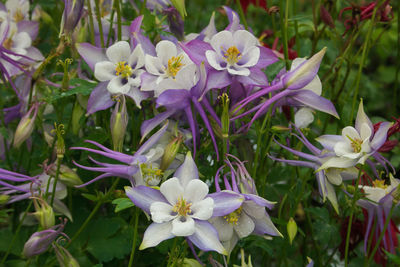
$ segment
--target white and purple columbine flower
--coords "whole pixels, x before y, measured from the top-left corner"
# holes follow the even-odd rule
[[[136,46],[132,52],[128,42],[124,41],[120,41],[107,48],[106,53],[108,60],[106,61],[97,62],[94,68],[94,74],[97,79],[102,82],[108,82],[107,89],[111,94],[122,94],[127,95],[133,99],[138,107],[143,99],[147,98],[147,94],[140,91],[139,89],[141,82],[140,76],[145,71],[141,68],[144,66],[144,53],[140,45]]]
[[[355,127],[349,126],[345,127],[342,131],[342,135],[325,135],[321,136],[316,139],[323,147],[329,151],[334,152],[335,156],[326,161],[319,169],[324,169],[332,167],[343,168],[352,167],[358,164],[364,164],[371,155],[376,159],[381,162],[383,157],[377,152],[386,140],[388,131],[391,125],[389,122],[385,122],[380,125],[378,130],[374,133],[374,128],[370,120],[364,112],[363,103],[361,100],[359,107],[355,123]]]
[[[146,54],[145,59],[145,67],[147,72],[142,77],[142,91],[154,91],[155,97],[157,97],[164,91],[170,89],[190,89],[197,83],[198,77],[195,75],[196,67],[185,52],[178,46],[172,42],[167,40],[158,42],[155,48],[156,56]]]
[[[320,169],[322,165],[334,157],[334,154],[325,150],[320,150],[309,142],[300,130],[297,127],[296,129],[300,136],[293,134],[296,138],[297,137],[312,154],[308,154],[288,147],[277,142],[276,143],[280,146],[294,155],[305,159],[307,161],[297,160],[292,160],[277,158],[269,155],[271,159],[291,165],[296,166],[302,166],[314,169],[316,171],[315,174],[318,184],[319,193],[322,198],[323,202],[325,202],[327,198],[331,203],[337,213],[339,212],[336,194],[335,192],[334,185],[338,186],[345,180],[356,179],[359,171],[355,167],[351,166],[344,168],[340,168],[332,167],[324,169]]]
[[[213,217],[210,221],[216,228],[219,234],[219,238],[226,249],[229,253],[233,250],[238,240],[253,234],[259,235],[282,236],[278,229],[274,225],[265,209],[265,208],[272,209],[275,203],[267,200],[257,195],[253,180],[249,175],[243,163],[238,159],[232,155],[228,155],[235,160],[232,164],[227,158],[224,162],[230,167],[231,185],[227,178],[227,174],[222,175],[226,190],[221,191],[219,184],[220,176],[219,174],[224,166],[219,169],[215,177],[215,184],[218,192],[234,192],[235,194],[244,198],[244,200],[238,208],[232,212],[224,216]],[[236,169],[232,166],[235,165]]]
[[[160,185],[160,190],[144,186],[130,187],[125,188],[126,193],[133,203],[151,216],[153,222],[145,231],[143,240],[140,249],[157,246],[162,241],[178,236],[187,237],[188,241],[205,251],[213,250],[223,254],[227,254],[227,252],[219,240],[218,233],[208,220],[214,216],[224,216],[237,209],[241,204],[244,198],[231,191],[212,194],[208,195],[209,190],[207,184],[202,181],[198,178],[198,170],[189,152],[184,162],[175,173],[173,178],[169,179]]]

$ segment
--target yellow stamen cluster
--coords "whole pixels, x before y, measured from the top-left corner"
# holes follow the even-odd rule
[[[241,53],[236,46],[231,46],[224,52],[224,56],[229,65],[233,65],[239,61],[241,57]]]
[[[353,139],[347,135],[347,137],[351,142],[351,146],[353,150],[355,153],[359,153],[361,150],[361,146],[363,142],[361,139],[355,138]]]
[[[12,46],[13,42],[11,38],[8,38],[4,40],[3,44],[2,44],[4,48],[10,50]]]
[[[239,207],[239,208],[227,215],[223,217],[228,223],[232,224],[237,225],[240,215],[242,211],[242,207]]]
[[[192,203],[188,203],[183,197],[180,197],[176,204],[174,206],[172,210],[177,213],[181,216],[185,216],[189,213],[191,213],[191,209]]]
[[[24,19],[24,15],[22,13],[20,9],[17,9],[14,14],[14,20],[17,22],[19,22],[23,20]]]
[[[117,77],[118,76],[122,76],[123,78],[127,78],[131,76],[132,74],[132,68],[125,62],[127,61],[121,61],[117,63],[117,67],[115,69]]]
[[[162,170],[156,167],[153,167],[152,164],[148,164],[144,163],[140,165],[142,176],[146,184],[152,184],[152,181],[158,181],[157,184],[161,179],[164,174]]]
[[[377,180],[377,179],[373,181],[373,186],[376,187],[380,188],[385,189],[389,186],[387,185],[385,185],[385,181],[383,180]]]
[[[175,77],[179,71],[185,64],[182,63],[183,57],[182,55],[175,57],[171,57],[168,61],[167,69],[166,71],[168,75],[169,76],[175,78]]]

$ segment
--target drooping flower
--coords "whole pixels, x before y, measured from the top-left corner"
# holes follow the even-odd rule
[[[64,35],[70,38],[70,36],[76,28],[83,14],[84,6],[84,0],[64,0],[64,9],[63,14],[61,20],[60,32],[60,36]]]
[[[229,174],[223,174],[223,178],[224,184],[227,190],[221,190],[219,184],[220,176],[220,172],[224,166],[219,169],[215,177],[215,184],[218,192],[228,192],[232,191],[238,195],[244,198],[244,202],[235,210],[227,215],[215,217],[210,220],[217,230],[218,231],[220,240],[229,253],[232,251],[239,239],[243,238],[251,234],[277,236],[282,236],[271,220],[265,208],[272,209],[275,203],[267,200],[257,195],[256,189],[251,187],[254,182],[250,176],[246,176],[247,172],[243,163],[233,155],[228,155],[234,159],[233,164],[228,158],[224,161],[231,170]],[[227,176],[231,175],[231,185],[229,182]]]
[[[164,240],[179,236],[187,237],[188,240],[201,249],[206,251],[213,250],[226,255],[226,250],[219,241],[217,231],[207,220],[214,216],[222,216],[234,211],[241,205],[243,198],[232,193],[234,192],[217,193],[208,195],[208,186],[202,181],[198,179],[198,173],[197,168],[189,152],[184,162],[175,173],[173,178],[169,179],[160,185],[160,190],[143,186],[127,187],[125,189],[127,195],[135,205],[150,214],[153,222],[145,231],[143,240],[140,249],[156,246]]]
[[[351,167],[357,164],[364,164],[371,155],[379,161],[382,161],[382,156],[376,153],[384,143],[387,137],[387,133],[392,123],[386,122],[382,123],[377,131],[375,133],[372,123],[365,113],[363,107],[363,103],[361,100],[359,107],[355,123],[355,127],[349,126],[345,127],[342,131],[342,135],[325,135],[321,136],[316,139],[324,148],[335,153],[335,156],[326,161],[319,169],[325,169],[330,167],[343,168]]]

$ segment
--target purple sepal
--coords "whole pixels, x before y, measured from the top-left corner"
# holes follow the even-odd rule
[[[143,139],[149,133],[156,127],[176,112],[176,110],[172,109],[161,113],[157,114],[154,118],[144,121],[141,126],[141,133]]]
[[[339,119],[339,116],[332,102],[329,100],[323,97],[316,94],[310,90],[299,90],[292,96],[291,97],[295,100],[306,106],[313,108],[313,109],[321,111],[331,115],[334,116]]]
[[[243,25],[240,24],[240,20],[238,14],[230,8],[226,6],[223,6],[227,16],[230,23],[229,24],[225,29],[226,30],[233,32],[239,30],[243,30],[245,29]]]
[[[384,122],[380,124],[379,128],[374,134],[373,138],[371,142],[371,148],[374,150],[378,150],[386,141],[387,137],[387,133],[392,124],[388,122]]]
[[[78,52],[82,57],[91,69],[93,71],[96,64],[97,63],[103,61],[108,61],[108,59],[105,54],[105,51],[101,48],[94,46],[89,43],[77,43],[76,46]]]
[[[140,147],[134,155],[134,157],[137,157],[154,146],[164,134],[166,131],[168,127],[169,122],[167,120],[164,125],[155,133]],[[141,142],[143,139],[142,137],[142,139]]]
[[[207,74],[207,80],[206,91],[210,90],[211,89],[216,89],[223,88],[231,84],[231,78],[228,72],[226,71],[219,71],[211,69],[210,69]]]
[[[39,27],[39,23],[35,21],[27,21],[26,20],[18,22],[17,26],[20,32],[26,32],[31,38],[31,40],[35,40],[38,34]]]
[[[251,194],[243,194],[246,200],[250,200],[254,202],[255,203],[260,206],[267,207],[268,209],[272,209],[274,207],[274,203],[267,200],[257,195]]]
[[[164,91],[160,94],[156,101],[157,105],[157,107],[159,106],[163,106],[167,108],[168,109],[183,109],[190,105],[190,91],[189,91],[185,89],[172,89]]]
[[[148,54],[152,56],[156,56],[156,52],[154,46],[149,39],[142,34],[141,26],[143,19],[143,15],[140,16],[133,20],[129,28],[132,38],[131,37],[132,47],[136,47],[139,43],[141,46],[146,55],[147,54]]]
[[[250,72],[250,76],[244,76],[240,75],[236,76],[236,79],[241,83],[245,85],[256,86],[266,86],[268,85],[268,81],[267,77],[263,71],[256,67],[249,68]]]
[[[204,251],[217,251],[215,247],[213,247],[209,245],[213,243],[217,240],[219,240],[218,233],[216,229],[212,226],[212,224],[207,221],[203,221],[195,219],[195,224],[196,229],[194,234],[188,237],[187,237],[193,244],[199,248]],[[208,235],[211,235],[213,238],[213,240],[208,240]],[[219,252],[221,253],[221,251],[218,251]]]
[[[303,88],[311,82],[317,74],[321,61],[320,59],[318,62],[313,62],[315,63],[311,68],[306,74],[300,73],[301,74],[297,73],[302,70],[305,64],[310,64],[309,61],[313,58],[309,58],[311,59],[305,61],[298,66],[293,70],[288,71],[282,78],[282,82],[288,90],[289,89],[294,90]],[[292,78],[296,79],[294,80],[296,81],[291,81]],[[290,82],[289,84],[288,86],[288,82]]]
[[[126,194],[135,205],[140,208],[147,213],[150,214],[150,207],[152,203],[157,202],[161,202],[168,203],[168,202],[165,197],[164,197],[160,191],[152,188],[141,185],[140,185],[136,187],[125,187],[125,190]]]
[[[227,190],[222,190],[224,191],[213,193],[208,195],[208,197],[210,197],[214,200],[214,204],[213,217],[224,216],[234,211],[239,208],[242,204],[244,200],[244,197],[240,194],[233,191]]]
[[[90,95],[87,106],[87,111],[86,115],[89,115],[94,113],[100,110],[104,110],[114,105],[115,102],[111,99],[111,95],[109,91],[107,89],[108,82],[100,82],[93,90],[91,94]]]
[[[261,69],[266,67],[278,61],[279,59],[274,52],[273,53],[271,49],[262,46],[258,46],[260,50],[260,55],[258,63],[255,66]]]
[[[194,39],[185,44],[183,43],[179,43],[180,46],[194,63],[199,66],[200,66],[202,62],[207,62],[207,60],[205,56],[205,52],[208,50],[213,50],[213,49],[209,43],[199,40]]]
[[[186,156],[184,161],[174,174],[174,177],[178,178],[183,188],[185,188],[190,181],[194,179],[199,179],[198,170],[196,165],[190,153],[189,152]]]

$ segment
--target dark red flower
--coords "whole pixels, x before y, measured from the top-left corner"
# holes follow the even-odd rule
[[[267,4],[266,0],[240,0],[241,5],[244,12],[246,13],[249,5],[252,4],[257,7],[260,7],[268,11]]]

